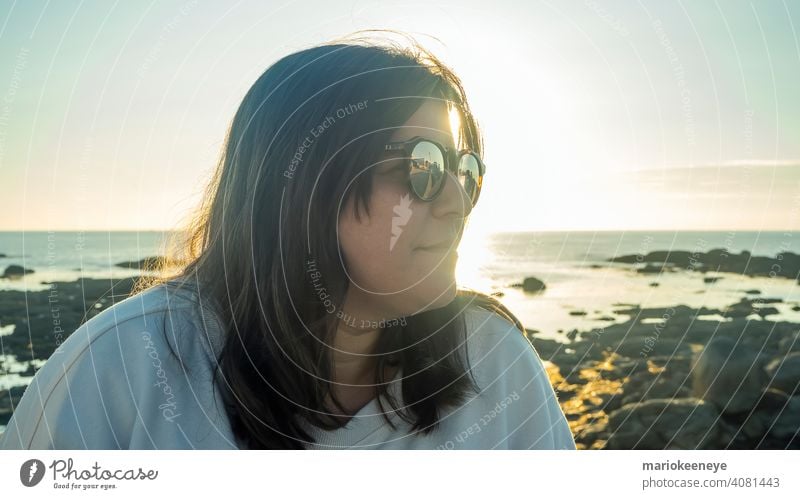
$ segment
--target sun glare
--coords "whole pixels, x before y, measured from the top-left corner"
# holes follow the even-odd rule
[[[450,104],[448,114],[449,112],[449,124],[451,132],[453,138],[453,142],[457,147],[459,146],[460,128],[461,123],[459,113],[457,107]]]

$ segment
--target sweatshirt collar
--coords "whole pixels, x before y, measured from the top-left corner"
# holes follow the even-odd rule
[[[314,441],[306,444],[308,447],[322,449],[352,448],[357,449],[369,449],[368,444],[358,445],[363,441],[381,429],[388,426],[383,412],[399,427],[405,423],[390,406],[387,398],[383,398],[384,412],[382,411],[376,396],[350,418],[344,427],[334,430],[325,430],[312,425],[303,420],[301,424]],[[387,386],[387,390],[394,398],[402,409],[403,405],[402,396],[402,368],[400,368],[394,378]]]

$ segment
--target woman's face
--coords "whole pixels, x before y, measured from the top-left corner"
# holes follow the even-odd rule
[[[353,196],[340,213],[338,232],[340,246],[350,281],[345,311],[356,317],[371,320],[391,319],[413,315],[423,311],[443,307],[452,301],[456,295],[455,267],[457,259],[456,250],[461,237],[465,219],[471,211],[471,204],[467,195],[451,174],[446,175],[445,185],[437,198],[430,202],[421,201],[409,190],[407,164],[398,158],[403,154],[387,153],[386,160],[373,166],[373,186],[368,215],[362,210],[360,222],[353,214]],[[425,101],[406,123],[393,134],[391,141],[403,141],[419,135],[453,149],[455,143],[447,106],[443,101],[431,99]]]

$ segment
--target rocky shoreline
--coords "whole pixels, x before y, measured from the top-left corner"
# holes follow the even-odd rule
[[[762,310],[746,298],[724,310],[694,309],[684,305],[666,308],[623,307],[614,312],[629,316],[628,321],[585,332],[570,331],[568,343],[537,337],[537,331],[527,330],[528,337],[542,358],[553,363],[547,370],[580,449],[800,449],[800,325],[788,322],[776,322],[757,317]],[[698,316],[719,314],[726,320],[700,320]]]
[[[734,254],[723,248],[703,252],[699,251],[693,252],[680,250],[666,251],[653,251],[646,254],[632,254],[609,258],[607,262],[638,265],[637,272],[649,274],[685,270],[704,273],[709,272],[734,273],[740,275],[768,277],[772,278],[777,277],[791,279],[800,282],[800,255],[789,252],[780,252],[775,257],[761,256],[754,256],[748,251],[742,251],[738,254]]]

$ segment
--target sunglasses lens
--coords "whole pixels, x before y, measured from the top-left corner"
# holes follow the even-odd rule
[[[464,189],[474,204],[480,191],[482,180],[480,168],[480,164],[476,156],[472,153],[467,153],[462,156],[459,162],[458,171],[458,179]]]
[[[430,200],[435,196],[441,186],[444,176],[444,158],[441,149],[431,142],[426,141],[422,141],[414,146],[412,153],[410,178],[411,184],[417,196],[424,200]]]

